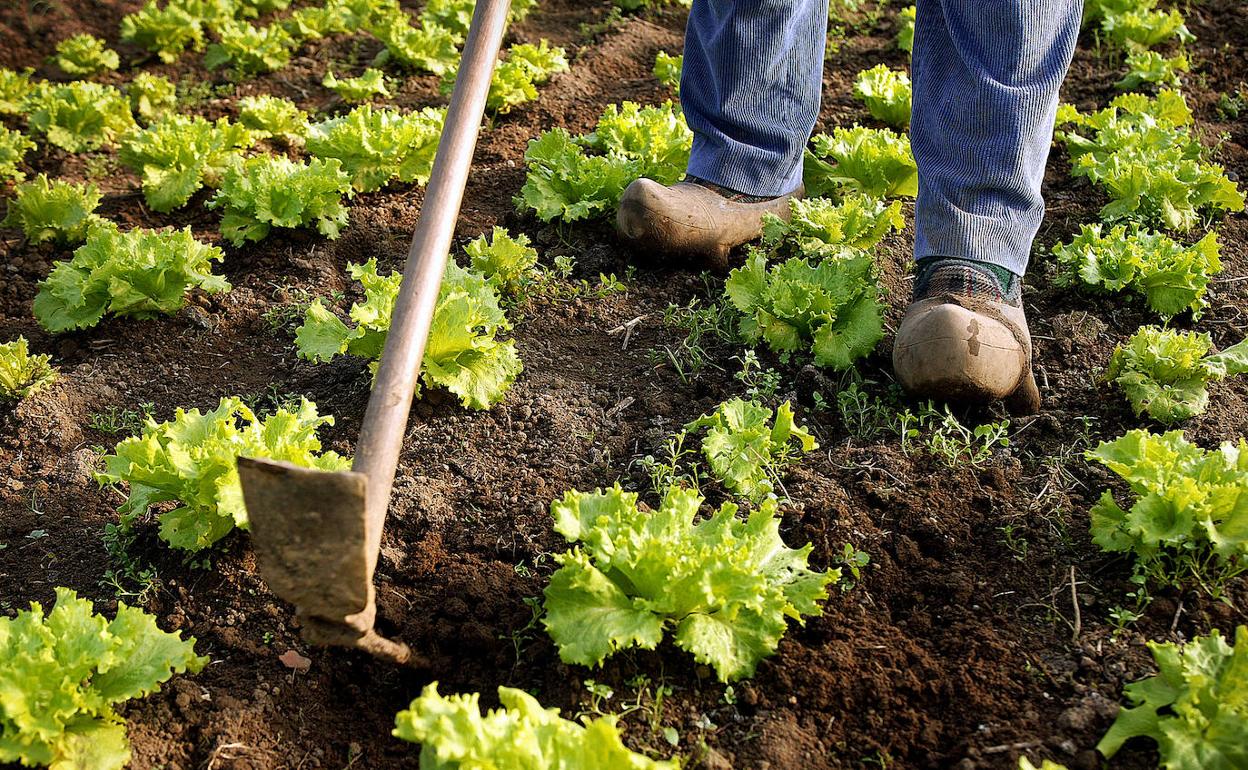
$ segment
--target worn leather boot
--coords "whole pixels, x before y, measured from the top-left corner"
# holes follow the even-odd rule
[[[617,214],[617,229],[623,239],[639,248],[673,255],[704,259],[717,267],[725,267],[730,249],[760,237],[762,214],[771,213],[787,221],[790,215],[789,200],[803,195],[803,187],[774,198],[759,198],[743,195],[702,180],[688,180],[666,187],[652,180],[641,178],[631,183],[622,195]]]
[[[1004,399],[1010,412],[1019,416],[1039,411],[1040,397],[1032,370],[1032,343],[1017,285],[1006,292],[990,273],[959,260],[941,260],[916,278],[915,297],[898,329],[893,352],[894,370],[902,387],[913,396],[956,402],[983,403]]]

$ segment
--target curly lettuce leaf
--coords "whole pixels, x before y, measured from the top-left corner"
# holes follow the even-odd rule
[[[214,70],[229,64],[235,77],[244,78],[281,69],[289,63],[296,43],[295,39],[278,23],[260,27],[243,22],[230,21],[214,27],[219,41],[209,45],[204,58],[206,68]]]
[[[380,189],[392,180],[420,184],[427,183],[441,134],[446,110],[429,108],[410,113],[402,113],[388,109],[375,109],[369,105],[361,105],[345,115],[310,125],[307,132],[306,146],[309,153],[319,158],[339,160],[357,192],[370,192]]]
[[[805,154],[804,175],[807,193],[813,196],[831,195],[843,188],[876,198],[897,197],[917,197],[918,175],[908,136],[885,129],[872,129],[855,125],[849,128],[836,127],[831,135],[821,134],[813,136],[811,147]]]
[[[154,692],[175,673],[200,671],[209,660],[194,653],[195,640],[159,630],[152,616],[121,603],[112,622],[95,613],[92,603],[67,588],[56,588],[56,606],[47,614],[37,601],[14,617],[0,617],[0,690],[0,762],[16,762],[26,766],[120,770],[131,760],[124,720],[113,710],[116,704]]]
[[[384,74],[381,70],[369,67],[359,76],[339,79],[331,70],[327,71],[322,81],[323,86],[333,91],[346,102],[356,104],[368,101],[376,96],[389,98],[391,94],[387,87]]]
[[[214,122],[201,117],[172,114],[144,129],[129,133],[122,141],[117,157],[123,164],[140,174],[146,203],[156,212],[168,212],[186,205],[193,194],[206,185],[212,187],[218,186],[227,167],[254,143],[254,137],[245,127],[222,117]]]
[[[29,125],[33,130],[46,136],[48,142],[69,152],[93,151],[110,144],[135,125],[128,101],[117,88],[87,81],[79,81],[57,86],[48,86],[30,99]]]
[[[89,228],[102,220],[93,213],[100,203],[101,195],[97,187],[92,183],[81,184],[49,179],[40,173],[35,179],[17,186],[14,197],[9,201],[6,216],[0,226],[20,228],[30,242],[36,244],[53,241],[61,245],[79,243],[86,239]]]
[[[15,340],[0,344],[0,400],[18,401],[29,396],[53,383],[58,377],[57,369],[50,364],[51,356],[44,354],[30,355],[28,341],[21,335]]]
[[[640,175],[639,163],[621,155],[589,155],[564,128],[555,128],[530,141],[524,156],[528,169],[525,183],[515,201],[519,208],[532,210],[540,220],[548,222],[558,218],[568,222],[604,216],[614,211],[625,187]]]
[[[911,108],[911,81],[907,73],[890,69],[887,65],[881,64],[859,73],[854,83],[854,94],[865,103],[871,115],[878,120],[890,126],[904,130],[910,124]]]
[[[225,173],[215,196],[207,205],[224,210],[221,226],[222,236],[236,246],[265,239],[273,227],[292,228],[314,225],[322,235],[334,240],[347,223],[350,212],[341,199],[351,193],[350,178],[337,159],[322,160],[314,158],[310,163],[295,162],[284,156],[257,156],[231,165]]]
[[[167,3],[162,9],[155,0],[148,0],[140,10],[123,16],[121,23],[121,38],[127,42],[156,53],[164,63],[174,63],[187,49],[201,51],[204,43],[204,21],[177,3]]]
[[[143,319],[175,313],[184,306],[186,293],[195,288],[211,293],[228,291],[231,287],[225,279],[212,273],[212,263],[224,258],[220,249],[197,241],[188,227],[181,230],[134,230],[123,232],[109,222],[91,226],[85,243],[75,251],[71,260],[59,262],[40,286],[34,301],[34,315],[45,329],[55,332],[95,326],[106,313]]]
[[[1157,675],[1126,685],[1124,690],[1129,706],[1121,710],[1110,729],[1097,745],[1097,750],[1111,759],[1128,739],[1145,736],[1156,742],[1161,761],[1159,766],[1172,770],[1231,770],[1248,766],[1248,625],[1236,629],[1234,644],[1229,644],[1217,629],[1182,646],[1171,643],[1148,642],[1158,669]]]
[[[438,682],[426,686],[418,698],[396,716],[394,735],[404,740],[421,744],[420,770],[449,770],[481,768],[561,768],[567,770],[677,770],[679,762],[653,760],[629,750],[624,744],[614,715],[574,722],[560,717],[558,709],[545,709],[535,698],[521,690],[499,686],[498,693],[501,708],[482,714],[477,693],[443,696],[438,693]]]
[[[712,413],[703,415],[685,426],[685,431],[707,430],[700,446],[713,474],[730,491],[757,502],[773,494],[785,467],[796,459],[799,450],[805,454],[819,447],[814,438],[805,428],[796,425],[791,405],[787,400],[774,413],[771,409],[756,402],[733,399],[722,404]],[[797,440],[797,448],[790,443]]]
[[[139,71],[125,88],[133,112],[145,121],[153,121],[167,114],[175,107],[177,100],[177,85],[163,76]]]
[[[482,235],[465,246],[465,252],[470,259],[470,268],[485,276],[502,295],[515,297],[529,281],[538,261],[538,253],[531,245],[528,237],[522,233],[513,237],[505,228],[495,226],[489,236]]]
[[[308,127],[308,114],[289,100],[265,94],[244,97],[237,102],[239,113],[239,123],[243,126],[257,139],[277,138],[291,146],[302,146]]]
[[[781,249],[816,260],[827,258],[839,258],[845,256],[846,248],[871,249],[892,231],[901,231],[904,227],[904,218],[900,201],[887,202],[856,193],[847,193],[837,201],[825,198],[794,199],[790,201],[790,217],[787,222],[771,214],[763,214],[762,238],[764,245],[773,250]]]
[[[697,520],[702,498],[692,491],[672,487],[657,512],[638,509],[636,496],[617,487],[590,493],[570,492],[551,505],[555,529],[576,547],[556,557],[560,565],[546,590],[544,623],[565,662],[595,667],[615,651],[636,647],[652,650],[669,630],[676,644],[713,669],[722,682],[751,676],[760,660],[774,653],[790,618],[800,622],[805,615],[818,615],[829,584],[839,579],[839,570],[817,573],[806,566],[811,547],[790,550],[780,538],[776,501],[766,501],[744,521],[737,518],[737,506],[727,503],[708,519]]]
[[[1163,424],[1172,424],[1205,412],[1209,398],[1207,388],[1209,382],[1248,371],[1248,339],[1216,355],[1208,355],[1213,343],[1208,334],[1171,330],[1150,326],[1143,327],[1123,345],[1118,346],[1112,356],[1104,379],[1116,384],[1123,392],[1137,415],[1147,413],[1149,417]]]
[[[498,303],[496,288],[482,275],[449,262],[439,293],[422,363],[421,382],[428,387],[443,387],[458,396],[463,406],[473,409],[486,409],[502,400],[522,368],[513,340],[497,340],[497,335],[511,327]],[[364,299],[352,305],[349,315],[355,326],[348,326],[317,300],[305,312],[305,320],[296,333],[298,355],[321,363],[341,354],[356,355],[375,360],[381,356],[403,274],[378,275],[375,259],[361,265],[347,265],[352,277],[363,285]]]
[[[173,547],[194,552],[208,547],[237,528],[247,529],[248,521],[236,465],[238,455],[284,461],[311,468],[334,471],[348,469],[349,461],[334,452],[323,452],[315,432],[323,425],[333,425],[333,417],[318,415],[316,405],[303,398],[297,409],[280,409],[267,418],[258,418],[238,397],[222,398],[216,409],[206,412],[178,409],[173,419],[159,424],[149,417],[141,433],[117,443],[113,453],[104,457],[105,471],[96,475],[100,485],[127,482],[130,494],[120,508],[122,526],[130,527],[155,504],[175,500],[179,506],[159,515],[159,536]]]

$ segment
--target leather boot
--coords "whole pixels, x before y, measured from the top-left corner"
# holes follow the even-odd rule
[[[981,403],[1004,399],[1010,412],[1017,415],[1033,414],[1040,409],[1040,397],[1032,369],[1032,342],[1022,306],[979,296],[965,296],[951,292],[928,295],[910,305],[897,332],[893,353],[894,368],[899,384],[912,395],[945,401]]]
[[[679,256],[705,259],[715,266],[725,267],[730,249],[760,237],[763,213],[771,213],[787,221],[790,215],[790,200],[803,194],[802,186],[784,195],[760,201],[736,200],[700,183],[685,180],[667,188],[654,181],[642,178],[632,182],[622,195],[617,214],[617,229],[622,238],[638,248]]]

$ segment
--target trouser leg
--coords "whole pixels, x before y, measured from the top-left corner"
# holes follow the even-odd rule
[[[819,112],[827,21],[827,0],[694,0],[687,27],[681,88],[682,107],[695,137],[687,173],[750,195],[774,196],[789,192],[801,182],[803,152]]]
[[[933,256],[959,257],[999,265],[1020,276],[1026,271],[1032,242],[1045,212],[1040,190],[1051,142],[1059,89],[1070,62],[1081,22],[1082,0],[918,0],[913,65],[913,112],[910,132],[920,180],[916,211],[915,259]]]

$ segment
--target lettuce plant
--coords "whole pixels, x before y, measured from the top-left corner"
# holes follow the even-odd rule
[[[911,113],[911,81],[907,73],[890,69],[887,65],[881,64],[859,73],[854,84],[854,94],[865,103],[871,115],[878,120],[886,124],[903,130],[909,126]]]
[[[679,762],[653,760],[629,750],[623,743],[616,716],[609,716],[573,721],[559,717],[559,709],[546,709],[534,698],[522,690],[500,686],[497,693],[502,707],[482,715],[477,694],[441,696],[436,681],[425,686],[420,696],[396,716],[394,736],[421,745],[419,770],[470,770],[474,768],[559,768],[565,770],[678,770]]]
[[[181,230],[132,230],[123,232],[106,220],[91,227],[85,243],[75,251],[71,260],[57,263],[41,285],[34,301],[34,315],[46,330],[56,332],[95,326],[106,313],[143,319],[173,314],[184,306],[186,293],[197,287],[209,293],[226,292],[232,287],[225,279],[212,273],[212,262],[222,260],[221,249],[194,240],[189,227]]]
[[[241,246],[244,242],[264,240],[273,227],[292,228],[315,226],[320,234],[335,240],[348,221],[349,211],[341,199],[351,193],[350,178],[337,159],[314,159],[308,163],[292,161],[284,156],[258,156],[234,163],[225,171],[215,197],[206,205],[224,210],[220,230],[223,237],[235,246]]]
[[[384,74],[381,70],[369,67],[360,76],[341,79],[337,78],[332,71],[327,71],[322,81],[322,85],[338,94],[346,103],[360,103],[368,101],[375,96],[390,97],[391,93],[386,86]]]
[[[57,52],[54,59],[58,67],[66,74],[77,77],[90,76],[109,70],[116,70],[121,63],[117,53],[107,48],[104,41],[92,35],[84,33],[72,36],[59,42],[56,47]]]
[[[541,40],[539,45],[525,44],[514,44],[508,50],[505,57],[498,62],[493,74],[486,105],[487,109],[502,114],[509,112],[512,107],[538,98],[536,86],[546,82],[552,74],[568,71],[568,64],[564,49],[550,46],[546,40]],[[452,67],[443,75],[441,91],[448,94],[453,90],[457,69]]]
[[[558,219],[568,222],[604,216],[613,212],[625,187],[640,175],[635,162],[620,155],[590,155],[564,128],[555,128],[530,141],[524,156],[528,170],[525,183],[515,201],[519,209],[531,209],[543,222]]]
[[[211,70],[229,64],[236,77],[247,77],[280,69],[289,63],[296,42],[278,23],[260,27],[240,22],[230,22],[217,28],[219,41],[208,46],[203,63]]]
[[[1184,16],[1177,10],[1164,11],[1153,8],[1154,3],[1148,3],[1143,7],[1119,11],[1111,11],[1103,15],[1100,26],[1101,32],[1112,41],[1128,49],[1150,48],[1172,39],[1185,43],[1195,39],[1186,26]]]
[[[635,493],[626,493],[618,486],[604,491],[570,492],[551,506],[555,530],[576,547],[555,557],[560,566],[545,590],[545,624],[564,662],[595,667],[616,651],[632,648],[655,649],[670,629],[674,643],[711,668],[724,683],[752,675],[760,660],[774,653],[786,629],[786,619],[821,614],[819,602],[827,597],[827,586],[840,578],[839,570],[818,573],[807,567],[811,546],[791,550],[780,540],[776,501],[767,500],[742,521],[737,516],[737,506],[727,502],[708,519],[698,520],[703,499],[692,491],[672,486],[657,512],[639,509]]]
[[[900,231],[905,227],[900,201],[887,202],[850,192],[837,201],[826,198],[793,199],[790,203],[790,218],[787,222],[771,214],[764,214],[762,236],[763,243],[774,253],[805,257],[815,260],[840,257],[846,255],[846,247],[865,250],[875,246],[892,231]]]
[[[101,195],[97,187],[90,183],[80,184],[50,179],[40,173],[35,179],[17,186],[14,197],[9,201],[6,216],[0,226],[20,228],[30,242],[36,244],[52,241],[62,245],[82,242],[86,239],[89,227],[101,220],[93,213],[100,203]]]
[[[916,197],[918,189],[918,174],[908,137],[890,130],[866,128],[855,125],[850,128],[835,127],[832,134],[815,135],[805,156],[804,175],[808,195],[816,196],[833,195],[842,189],[859,192],[875,198],[896,197]]]
[[[0,693],[0,762],[62,769],[121,770],[128,765],[131,757],[124,719],[113,710],[116,705],[158,691],[159,685],[178,672],[198,672],[210,661],[194,653],[195,637],[183,640],[179,634],[162,632],[153,617],[120,601],[112,622],[94,612],[93,604],[67,588],[55,588],[56,604],[48,614],[37,601],[13,617],[0,617]]]
[[[608,105],[599,119],[593,132],[578,139],[578,143],[602,153],[627,158],[636,164],[638,176],[644,176],[665,185],[672,184],[681,179],[688,164],[693,135],[680,111],[669,101],[660,105],[644,106],[626,101],[618,105]]]
[[[332,34],[357,32],[388,16],[403,14],[396,0],[326,0],[323,4],[303,7],[295,10],[282,23],[284,28],[297,40],[317,39]]]
[[[421,382],[427,387],[443,387],[457,396],[466,408],[484,410],[501,401],[522,367],[513,341],[496,339],[499,333],[511,329],[492,284],[478,273],[460,268],[449,262],[440,290],[422,363]],[[320,363],[344,353],[371,359],[374,371],[382,352],[402,277],[400,272],[379,276],[375,259],[362,265],[348,264],[349,275],[362,284],[365,299],[352,305],[348,316],[355,324],[353,329],[332,313],[319,299],[307,308],[304,323],[296,330],[296,346],[300,356]]]
[[[421,14],[421,23],[427,25],[432,24],[448,30],[461,37],[467,34],[476,0],[428,0]],[[522,21],[537,4],[539,0],[515,0],[509,7],[508,23]]]
[[[1140,736],[1155,741],[1160,757],[1160,766],[1172,770],[1232,770],[1248,766],[1248,673],[1248,625],[1236,628],[1234,643],[1230,643],[1215,629],[1184,644],[1147,642],[1159,673],[1123,687],[1129,706],[1120,710],[1112,726],[1096,746],[1106,758],[1112,758],[1126,741]]]
[[[30,81],[33,70],[28,68],[21,71],[16,71],[5,68],[0,68],[0,115],[20,116],[25,114],[28,100],[37,90],[38,86]]]
[[[30,355],[28,341],[21,335],[15,340],[0,344],[0,401],[18,401],[31,395],[54,382],[58,375],[57,371],[50,363],[50,356],[45,354]]]
[[[1189,310],[1198,319],[1206,304],[1204,298],[1210,279],[1221,272],[1217,234],[1212,232],[1191,246],[1176,242],[1163,234],[1142,230],[1129,232],[1125,226],[1116,226],[1103,235],[1101,225],[1085,225],[1071,242],[1054,247],[1053,252],[1061,269],[1058,282],[1067,285],[1076,284],[1107,292],[1130,291],[1144,296],[1147,307],[1167,319]]]
[[[197,409],[177,409],[173,419],[159,424],[149,416],[140,434],[118,442],[112,454],[104,457],[105,470],[96,477],[101,485],[125,482],[129,485],[128,497],[119,509],[122,527],[129,528],[155,504],[176,500],[180,505],[159,515],[159,537],[173,547],[194,552],[209,547],[236,528],[246,529],[249,525],[236,463],[238,456],[277,460],[326,471],[347,470],[350,461],[332,451],[322,453],[316,430],[334,422],[332,416],[319,416],[315,404],[303,398],[296,409],[281,408],[267,418],[259,418],[237,397],[222,398],[216,409],[202,413]]]
[[[92,151],[113,143],[117,137],[135,126],[127,99],[117,88],[86,81],[78,81],[58,86],[50,86],[33,98],[29,114],[29,125],[35,131],[46,136],[48,142],[70,152]]]
[[[168,113],[175,107],[177,100],[176,84],[164,77],[145,72],[139,72],[125,88],[132,110],[146,121],[152,121]]]
[[[1186,441],[1181,430],[1158,435],[1134,429],[1113,442],[1104,442],[1087,454],[1088,460],[1098,462],[1126,481],[1133,499],[1129,508],[1121,507],[1110,490],[1106,490],[1091,511],[1092,541],[1108,552],[1129,554],[1134,558],[1136,582],[1185,588],[1194,582],[1216,596],[1229,580],[1248,569],[1248,510],[1237,501],[1248,499],[1248,442],[1224,443],[1219,450],[1207,451]]]
[[[1178,88],[1183,84],[1179,73],[1189,71],[1190,64],[1186,54],[1180,53],[1172,57],[1167,57],[1155,51],[1132,51],[1126,55],[1127,74],[1114,85],[1121,90],[1133,90],[1145,86]]]
[[[1178,231],[1189,231],[1199,224],[1202,214],[1244,211],[1245,196],[1219,165],[1205,161],[1207,151],[1189,129],[1192,115],[1180,93],[1163,89],[1154,100],[1137,93],[1120,95],[1104,110],[1085,116],[1070,108],[1059,109],[1059,124],[1070,125],[1057,133],[1072,157],[1072,174],[1090,179],[1103,187],[1112,199],[1100,212],[1105,220],[1126,219],[1143,224],[1164,226]]]
[[[529,238],[523,234],[512,237],[505,228],[495,226],[489,236],[483,234],[465,246],[465,251],[470,259],[471,269],[483,275],[501,295],[514,297],[519,294],[530,281],[532,273],[538,262],[538,253],[530,244]]]
[[[168,212],[187,204],[193,194],[204,186],[216,187],[230,163],[241,157],[241,152],[252,145],[254,138],[246,128],[223,117],[213,122],[198,116],[173,114],[142,130],[131,132],[122,141],[117,157],[123,164],[140,174],[145,198],[149,207],[158,212]]]
[[[316,157],[340,161],[355,190],[361,192],[377,191],[394,179],[407,183],[423,184],[428,181],[441,133],[445,110],[430,108],[408,113],[362,105],[345,115],[310,125],[307,133],[306,145],[308,152]]]
[[[239,122],[257,139],[277,138],[291,146],[299,146],[303,144],[308,128],[308,115],[291,101],[265,94],[255,96],[245,96],[237,102],[239,113]]]
[[[169,2],[162,9],[155,0],[148,0],[139,11],[125,15],[121,22],[121,39],[157,54],[163,63],[175,62],[187,49],[198,51],[202,49],[204,43],[203,20],[193,14],[179,3]]]
[[[1248,372],[1248,339],[1210,356],[1212,345],[1209,335],[1148,326],[1142,328],[1124,345],[1118,346],[1112,355],[1105,379],[1117,385],[1131,404],[1136,415],[1147,413],[1150,418],[1164,424],[1172,424],[1204,412],[1208,403],[1207,385],[1211,381]]]
[[[819,448],[810,432],[796,424],[791,406],[787,400],[774,411],[758,403],[737,398],[723,403],[713,412],[704,415],[684,426],[688,432],[707,430],[700,447],[713,474],[731,492],[758,502],[774,494],[784,468],[796,460],[799,455]]]
[[[386,15],[370,24],[369,31],[386,46],[373,63],[378,66],[393,61],[407,69],[441,75],[458,64],[460,57],[458,46],[460,37],[452,31],[431,23],[413,26],[405,13]]]
[[[37,145],[21,132],[0,126],[0,181],[9,180],[19,181],[25,178],[25,174],[18,167],[30,150],[36,149]]]
[[[841,371],[852,367],[855,361],[871,353],[883,335],[883,315],[872,257],[864,252],[850,252],[839,258],[826,259],[813,265],[805,259],[795,257],[769,267],[766,252],[753,249],[743,266],[732,271],[725,284],[726,295],[742,316],[739,327],[742,337],[750,344],[765,342],[784,359],[800,353],[811,353],[816,364]]]
[[[679,88],[683,67],[683,54],[672,55],[660,50],[656,55],[655,61],[651,72],[659,82],[679,95]]]
[[[896,43],[898,48],[909,53],[912,52],[913,47],[917,9],[914,5],[901,8],[897,15],[898,27],[896,35]]]
[[[644,176],[665,184],[675,183],[684,175],[692,142],[692,134],[679,111],[669,102],[659,106],[643,107],[631,102],[607,106],[593,133],[575,138],[562,128],[552,129],[530,143],[525,154],[528,171],[525,184],[516,200],[518,208],[533,210],[543,222],[558,218],[567,221],[598,217],[613,212],[625,187],[635,179]]]

